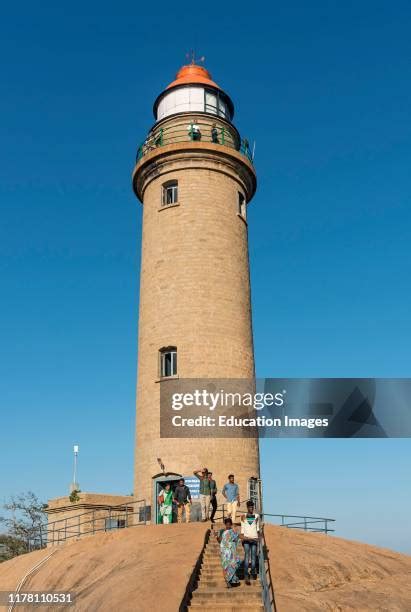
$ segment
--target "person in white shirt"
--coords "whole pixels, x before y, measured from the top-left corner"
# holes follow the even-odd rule
[[[199,127],[195,122],[186,127],[189,132],[189,136],[191,140],[197,141],[201,140],[201,132]]]
[[[256,560],[258,543],[260,535],[260,519],[258,514],[254,512],[254,504],[252,500],[247,501],[247,514],[243,514],[241,517],[241,531],[240,538],[241,538],[244,550],[244,575],[246,584],[250,585],[249,565],[251,561],[251,573],[255,581],[257,577]]]

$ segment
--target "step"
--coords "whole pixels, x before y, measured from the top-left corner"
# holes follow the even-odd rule
[[[196,590],[200,591],[211,588],[212,589],[221,588],[225,588],[225,582],[223,577],[220,577],[220,579],[212,578],[205,578],[201,577],[201,579]],[[248,589],[258,589],[261,593],[261,584],[257,581],[251,580],[250,585],[246,585],[244,581],[240,581],[240,586],[234,588],[239,589],[245,588]]]
[[[194,610],[213,610],[213,612],[264,612],[264,605],[242,603],[241,605],[229,604],[203,603],[198,603],[192,602],[187,610],[193,609]]]
[[[202,570],[199,576],[200,581],[201,580],[222,580],[224,579],[223,572],[220,570],[211,571],[207,570]],[[256,580],[252,579],[251,578],[251,582],[254,582],[260,584],[260,580],[258,576]],[[241,579],[243,578],[243,574],[239,572],[237,572],[237,576]]]
[[[213,612],[264,612],[264,605],[242,603],[241,605],[229,604],[205,603],[198,603],[192,602],[188,609],[199,610],[213,610]]]
[[[223,572],[221,565],[217,567],[208,565],[203,565],[200,569],[201,575],[222,575],[222,570]],[[242,566],[237,571],[237,575],[242,576],[244,573]],[[257,571],[257,576],[259,579],[259,575]]]
[[[248,603],[252,603],[255,601],[261,602],[262,598],[261,589],[255,589],[245,586],[242,589],[240,585],[239,587],[227,588],[210,588],[203,590],[198,589],[192,592],[192,600],[204,601],[205,600],[217,600],[221,602],[228,599],[237,601],[245,601]]]
[[[204,562],[202,563],[221,563],[221,559],[220,555],[203,555],[202,561]],[[242,564],[244,560],[240,557],[240,560]]]
[[[201,572],[199,576],[202,581],[204,579],[209,580],[213,580],[223,578],[223,573],[221,569],[219,570],[213,570],[203,569],[205,570],[201,570]],[[243,573],[238,571],[237,575],[241,580],[243,577]],[[258,575],[256,580],[253,579],[250,581],[260,583],[260,579]]]
[[[220,546],[217,542],[216,544],[212,543],[214,544],[208,544],[205,549],[205,552],[214,552],[218,554],[219,554],[220,550]],[[237,551],[243,551],[244,549],[242,545],[240,544],[236,546]]]
[[[199,575],[203,578],[208,578],[223,577],[223,570],[221,566],[216,567],[216,566],[211,567],[209,566],[201,566]],[[242,568],[237,569],[237,575],[241,580],[244,576],[244,572]],[[259,574],[257,572],[257,582],[259,582],[260,578]]]
[[[214,547],[207,546],[204,552],[204,555],[220,555],[220,546]],[[244,556],[244,550],[242,546],[238,546],[240,547],[237,547],[236,552],[241,555]]]

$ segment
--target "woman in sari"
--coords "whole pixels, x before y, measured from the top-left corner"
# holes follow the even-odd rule
[[[162,516],[162,520],[163,524],[168,524],[172,523],[172,513],[173,493],[170,483],[166,483],[163,490],[160,493],[158,497],[158,502],[160,506],[160,515]]]
[[[231,518],[226,518],[224,522],[225,524],[225,529],[221,530],[219,537],[221,562],[225,579],[228,587],[229,588],[239,584],[239,580],[236,574],[241,562],[237,550],[237,544],[239,540],[239,534],[233,529]]]

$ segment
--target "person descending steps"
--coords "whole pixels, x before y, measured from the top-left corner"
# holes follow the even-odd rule
[[[199,578],[196,589],[192,591],[191,600],[187,610],[222,612],[264,612],[261,583],[259,577],[252,581],[250,585],[246,585],[243,579],[242,564],[237,562],[242,552],[241,540],[235,526],[229,523],[223,524],[215,524],[212,529],[202,557]],[[221,533],[230,530],[237,534],[235,548],[232,559],[236,567],[235,575],[237,579],[231,587],[227,588],[226,574],[222,563],[220,543],[218,541]]]

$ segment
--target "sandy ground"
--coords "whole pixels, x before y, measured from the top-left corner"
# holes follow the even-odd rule
[[[20,612],[37,609],[46,610],[61,610],[81,612],[106,612],[115,610],[121,612],[152,612],[177,611],[184,595],[186,586],[202,549],[208,524],[168,525],[137,527],[108,534],[99,534],[59,547],[57,551],[24,586],[25,590],[74,591],[78,597],[75,606],[46,608],[20,606],[14,609]],[[26,571],[42,558],[49,554],[49,549],[24,555],[0,564],[0,590],[13,590]]]
[[[148,526],[92,536],[60,547],[57,551],[25,585],[25,590],[74,591],[78,596],[74,607],[36,608],[43,610],[61,610],[81,612],[106,612],[115,610],[121,612],[177,612],[190,576],[203,546],[207,526],[200,523],[188,525]],[[364,611],[411,612],[411,557],[383,549],[322,534],[307,533],[266,525],[266,535],[276,596],[277,612]],[[50,549],[21,556],[0,565],[0,590],[13,590],[26,571],[50,553]],[[18,607],[19,612],[32,612],[34,608]]]
[[[275,586],[277,612],[318,612],[324,610],[330,611],[411,612],[411,556],[403,555],[392,551],[317,533],[308,533],[267,525],[265,530],[273,581]]]

